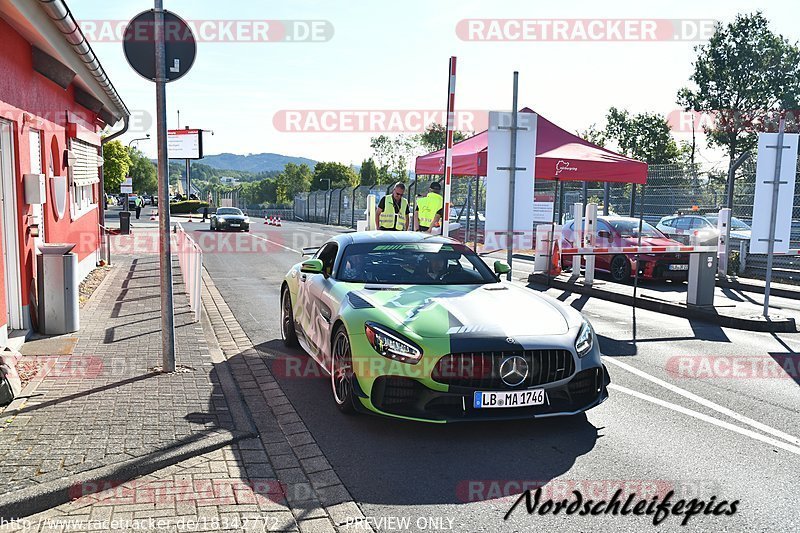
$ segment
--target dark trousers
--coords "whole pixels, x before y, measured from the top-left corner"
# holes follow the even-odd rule
[[[140,218],[141,210],[142,209],[141,206],[136,206],[135,211],[136,215],[136,219],[138,219]]]

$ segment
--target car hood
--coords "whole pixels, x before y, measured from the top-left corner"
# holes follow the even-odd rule
[[[640,245],[648,247],[671,246],[679,246],[682,244],[672,239],[657,237],[642,237]],[[621,245],[627,247],[638,245],[638,238],[632,237],[620,237]]]
[[[472,337],[513,338],[517,339],[550,335],[563,335],[569,331],[570,313],[580,316],[576,312],[553,299],[528,289],[504,283],[482,285],[418,286],[387,287],[366,285],[362,290],[354,291],[356,297],[375,309],[368,312],[375,320],[402,333],[423,338],[442,337]]]

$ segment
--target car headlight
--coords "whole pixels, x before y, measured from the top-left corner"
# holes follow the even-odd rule
[[[368,341],[376,352],[385,357],[402,362],[412,364],[416,364],[422,358],[422,350],[414,343],[396,332],[372,322],[367,322],[365,325],[365,330]]]
[[[578,356],[583,357],[589,353],[593,346],[593,331],[589,322],[585,318],[582,325],[575,342],[575,348]]]
[[[219,217],[218,216],[217,221],[222,223],[226,222],[226,219],[223,217]]]

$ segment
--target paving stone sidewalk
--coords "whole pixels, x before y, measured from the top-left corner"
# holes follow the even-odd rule
[[[244,413],[259,437],[242,440],[216,451],[197,456],[140,478],[81,497],[52,509],[0,527],[0,531],[85,531],[96,530],[183,531],[372,531],[369,525],[271,374],[261,353],[255,349],[206,273],[203,290],[204,313],[201,325],[193,325],[195,341],[205,353],[203,363],[214,364],[214,370],[208,373],[213,408],[206,413],[215,417],[214,423],[229,423]],[[231,398],[230,381],[236,382],[237,398]],[[112,274],[99,289],[106,289],[114,283]],[[164,417],[165,425],[180,422]],[[225,396],[231,413],[225,413]],[[196,329],[205,325],[204,335]]]
[[[36,378],[23,390],[22,397],[3,412],[0,428],[0,494],[116,462],[153,453],[219,429],[234,429],[228,409],[215,378],[207,344],[200,323],[194,323],[177,265],[175,269],[176,341],[178,362],[188,368],[183,373],[163,374],[151,371],[161,360],[159,279],[157,255],[115,257],[114,267],[81,312],[81,331],[70,336],[79,338],[73,354],[46,357],[45,375]]]

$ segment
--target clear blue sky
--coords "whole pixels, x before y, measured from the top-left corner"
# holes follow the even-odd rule
[[[729,21],[738,13],[762,9],[775,30],[793,41],[800,40],[798,1],[756,3],[741,1],[679,1],[652,3],[629,1],[593,1],[543,2],[531,0],[405,0],[401,2],[353,0],[295,0],[288,2],[194,0],[165,2],[165,7],[190,20],[313,19],[330,21],[336,33],[331,41],[323,43],[200,43],[194,69],[183,79],[168,85],[169,127],[177,126],[176,110],[181,110],[181,125],[213,129],[216,135],[205,139],[206,154],[271,152],[358,164],[370,154],[368,133],[282,133],[273,128],[273,116],[281,109],[439,109],[445,106],[447,57],[458,55],[457,108],[504,110],[510,108],[512,71],[520,70],[521,104],[531,107],[571,132],[601,121],[610,105],[625,108],[633,112],[651,111],[666,114],[676,109],[676,91],[688,83],[696,42],[466,42],[456,36],[456,23],[467,18],[595,19],[600,18],[707,19]],[[119,42],[96,42],[92,45],[127,106],[136,113],[154,115],[154,86],[130,70]],[[69,4],[77,20],[126,20],[153,4],[139,1],[73,0]],[[155,142],[139,143],[144,152],[155,155]],[[707,150],[702,155],[711,160],[719,159],[721,154]],[[148,132],[155,138],[154,124]]]

